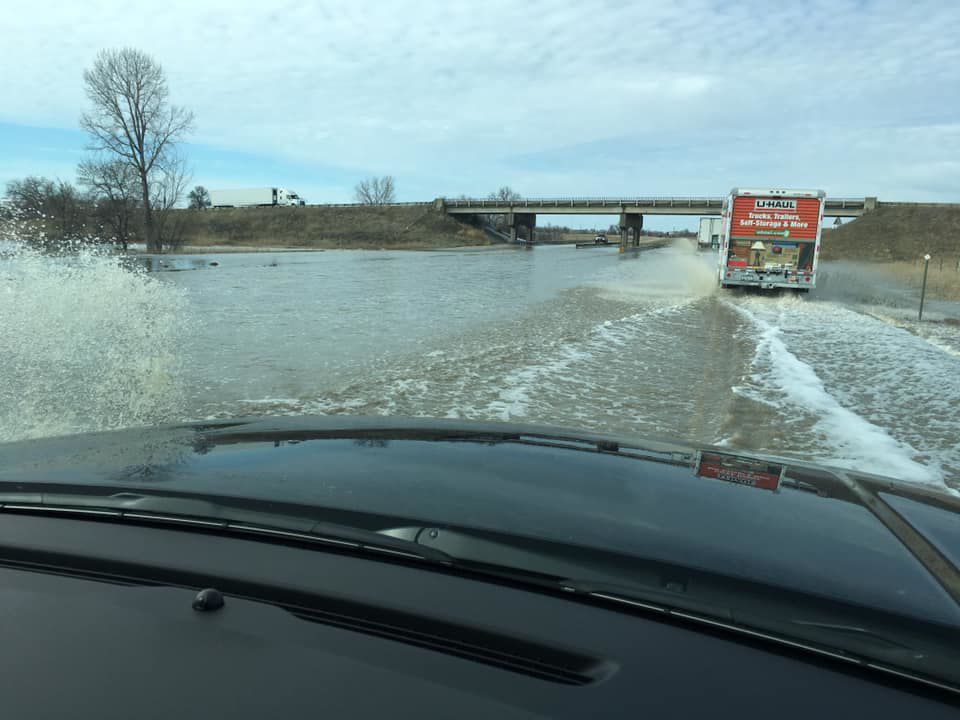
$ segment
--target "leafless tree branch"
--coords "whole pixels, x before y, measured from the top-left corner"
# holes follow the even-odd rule
[[[60,242],[77,240],[83,237],[91,208],[72,183],[57,179],[53,180],[36,176],[29,176],[21,180],[10,180],[6,186],[6,202],[10,208],[15,209],[19,218],[38,225],[43,228],[39,245],[55,245]]]
[[[191,177],[183,157],[174,153],[167,153],[157,167],[151,187],[151,200],[156,216],[156,233],[161,248],[176,249],[182,245],[183,235],[183,218],[177,216],[172,212],[184,197]]]
[[[81,162],[77,171],[79,185],[85,187],[94,205],[99,218],[111,232],[115,241],[120,243],[125,252],[134,233],[134,221],[141,202],[138,175],[132,167],[120,158],[90,158]]]
[[[90,149],[114,156],[134,170],[139,181],[145,231],[148,247],[157,252],[163,247],[156,231],[153,214],[152,187],[167,181],[155,178],[154,173],[159,170],[164,177],[168,173],[162,169],[177,143],[192,130],[194,117],[188,109],[169,104],[169,91],[162,67],[151,56],[132,48],[102,50],[97,56],[93,66],[83,73],[86,94],[92,108],[81,116],[80,125],[91,137]]]
[[[388,175],[388,176],[369,178],[358,183],[355,189],[355,197],[356,201],[363,204],[376,205],[383,205],[395,202],[395,181],[393,177]]]
[[[497,201],[503,204],[510,204],[521,198],[521,195],[508,186],[502,186],[495,192],[490,193],[487,199]],[[499,230],[504,228],[506,221],[505,216],[501,214],[490,214],[481,216],[481,221]]]

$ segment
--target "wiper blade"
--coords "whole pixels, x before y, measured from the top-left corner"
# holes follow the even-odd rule
[[[409,526],[381,530],[383,534],[413,542],[420,546],[437,549],[449,556],[458,569],[482,573],[508,580],[515,579],[556,591],[587,596],[623,598],[634,604],[658,609],[669,608],[706,613],[719,619],[732,620],[732,611],[723,604],[688,593],[684,580],[672,584],[670,571],[664,572],[662,563],[645,563],[641,558],[629,558],[630,578],[625,580],[622,559],[611,560],[611,553],[525,538],[511,538],[498,533],[452,528]]]
[[[396,527],[382,532],[439,549],[451,556],[456,568],[580,597],[619,608],[657,615],[758,641],[790,648],[900,676],[960,694],[960,675],[948,670],[956,665],[960,629],[845,603],[839,600],[708,571],[635,556],[618,556],[614,553],[533,538],[466,528],[436,527]]]
[[[537,425],[517,425],[489,422],[464,422],[426,418],[321,416],[308,418],[262,418],[222,424],[198,424],[190,426],[197,430],[201,440],[215,445],[255,441],[341,439],[360,439],[497,443],[511,443],[562,448],[572,450],[607,453],[671,464],[691,465],[696,453],[690,448],[665,440],[645,439],[639,444],[612,436]]]
[[[426,561],[442,565],[452,565],[452,558],[443,551],[363,528],[343,525],[313,518],[266,512],[231,506],[226,499],[223,503],[203,499],[122,491],[107,495],[61,492],[0,492],[0,512],[44,514],[78,518],[167,525],[187,530],[221,532],[275,540],[296,542],[349,551],[361,551],[385,557]]]
[[[810,628],[840,635],[846,635],[861,641],[865,641],[875,643],[891,649],[913,652],[920,652],[912,647],[868,628],[854,625],[813,620],[793,619],[790,624],[806,628]]]

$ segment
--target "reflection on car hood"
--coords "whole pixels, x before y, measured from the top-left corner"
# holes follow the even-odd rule
[[[541,426],[402,418],[328,416],[238,420],[53,438],[0,445],[0,482],[105,485],[252,498],[403,517],[414,522],[480,528],[563,541],[703,567],[799,589],[831,592],[843,598],[959,625],[960,576],[956,566],[960,543],[960,501],[945,490],[797,461],[666,441],[628,439]]]

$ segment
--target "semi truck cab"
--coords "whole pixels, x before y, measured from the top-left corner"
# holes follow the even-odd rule
[[[305,204],[305,201],[299,197],[297,193],[283,188],[277,188],[276,192],[277,194],[276,204],[280,205],[297,206],[301,206]]]

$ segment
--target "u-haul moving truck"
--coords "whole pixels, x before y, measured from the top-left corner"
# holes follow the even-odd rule
[[[805,291],[815,287],[820,245],[825,195],[824,191],[751,188],[734,188],[725,201],[722,215],[725,227],[719,255],[718,279],[721,287],[750,286],[766,289],[785,288]]]

